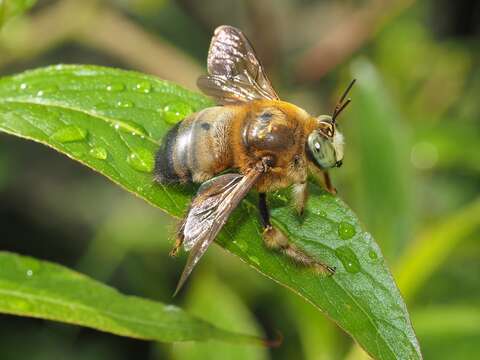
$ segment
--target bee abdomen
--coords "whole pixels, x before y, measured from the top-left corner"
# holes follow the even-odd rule
[[[214,176],[219,169],[224,167],[222,163],[229,164],[225,160],[225,155],[228,151],[226,130],[230,121],[232,113],[222,107],[213,107],[205,109],[186,118],[177,124],[168,132],[156,157],[155,178],[159,183],[193,182],[202,182]]]
[[[176,139],[181,122],[179,122],[168,132],[163,141],[163,143],[159,151],[157,152],[155,162],[155,180],[163,184],[182,182],[188,181],[190,178],[183,173],[178,173],[175,167],[175,158],[174,156]]]

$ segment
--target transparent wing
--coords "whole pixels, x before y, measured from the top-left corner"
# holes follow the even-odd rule
[[[200,188],[196,196],[193,200],[187,215],[182,223],[179,236],[183,239],[184,250],[191,251],[185,267],[178,284],[175,294],[179,291],[198,262],[224,225],[232,212],[246,195],[257,180],[262,171],[256,169],[251,171],[247,175],[233,174],[227,174],[219,176],[203,184]]]
[[[208,56],[208,75],[202,76],[198,79],[197,85],[204,93],[217,99],[217,101],[224,104],[229,103],[235,103],[257,99],[265,99],[276,100],[278,97],[264,71],[263,67],[258,59],[252,46],[243,33],[239,30],[230,26],[221,26],[216,29],[212,38]]]

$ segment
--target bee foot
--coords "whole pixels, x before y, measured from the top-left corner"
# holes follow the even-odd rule
[[[337,195],[337,189],[333,187],[331,188],[326,188],[326,191],[333,195]]]
[[[320,274],[324,274],[325,275],[330,276],[334,275],[336,271],[336,267],[332,267],[328,265],[321,263],[319,263],[317,262],[313,264],[313,267],[316,272]]]
[[[263,236],[266,246],[272,249],[279,250],[289,257],[297,263],[312,268],[317,273],[329,276],[333,275],[336,271],[336,268],[317,261],[299,249],[293,244],[289,242],[287,237],[279,230],[271,226],[266,226],[263,232]]]

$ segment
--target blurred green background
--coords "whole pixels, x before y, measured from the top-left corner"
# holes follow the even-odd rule
[[[330,113],[337,97],[353,76],[359,80],[352,93],[353,103],[340,120],[348,145],[343,168],[332,172],[338,192],[355,211],[382,248],[408,306],[425,359],[480,359],[480,3],[475,0],[369,0],[346,1],[284,0],[240,1],[142,0],[41,0],[26,14],[11,19],[0,32],[0,76],[46,65],[61,63],[98,64],[151,73],[195,90],[196,77],[205,71],[206,55],[213,28],[224,23],[238,26],[249,36],[281,97],[315,114]],[[175,221],[84,167],[40,145],[0,134],[0,248],[67,265],[128,293],[172,303],[171,295],[185,260],[168,258]],[[199,316],[225,328],[273,337],[279,329],[285,338],[281,348],[267,349],[212,343],[167,345],[122,338],[92,330],[31,319],[0,315],[0,359],[365,359],[362,353],[344,333],[309,304],[260,275],[217,247],[211,248],[183,292],[175,301]]]

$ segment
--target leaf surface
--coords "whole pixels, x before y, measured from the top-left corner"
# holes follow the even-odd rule
[[[0,130],[15,135],[43,143],[92,168],[152,204],[177,217],[183,214],[195,190],[191,187],[173,186],[167,187],[153,183],[154,154],[168,128],[188,114],[211,105],[210,100],[172,84],[146,75],[113,69],[88,66],[64,66],[60,65],[28,72],[0,80]],[[352,211],[338,198],[325,193],[314,184],[310,184],[311,195],[304,217],[300,218],[293,213],[283,192],[270,195],[273,222],[287,233],[291,241],[317,259],[338,268],[333,277],[322,277],[305,268],[299,267],[280,254],[270,251],[263,246],[254,193],[250,195],[235,212],[217,240],[219,244],[268,277],[293,291],[312,303],[351,335],[369,354],[378,359],[421,359],[421,353],[404,303],[378,247],[370,234],[365,231]]]
[[[0,312],[10,314],[40,318],[81,325],[119,335],[148,340],[156,340],[165,342],[218,340],[239,343],[260,343],[258,338],[222,330],[198,318],[193,317],[177,307],[132,296],[126,296],[111,288],[76,272],[59,265],[7,252],[0,252]]]

